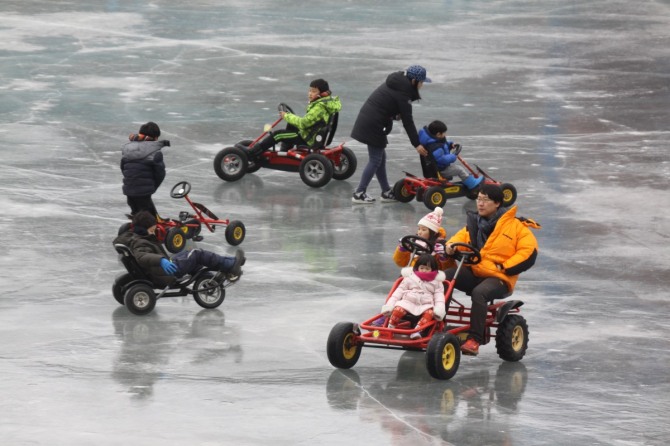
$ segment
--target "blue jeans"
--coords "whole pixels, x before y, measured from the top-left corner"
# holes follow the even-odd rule
[[[176,264],[178,268],[177,277],[186,274],[190,274],[195,271],[198,267],[203,266],[216,270],[220,270],[225,272],[231,270],[235,262],[235,257],[226,256],[222,256],[206,250],[198,249],[194,249],[189,251],[183,250],[171,257],[172,262]]]
[[[373,177],[376,176],[383,193],[390,189],[386,172],[386,156],[384,148],[376,148],[368,145],[368,149],[369,159],[367,164],[363,171],[359,184],[355,192],[357,193],[366,191]]]

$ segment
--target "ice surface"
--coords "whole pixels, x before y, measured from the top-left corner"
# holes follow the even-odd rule
[[[323,2],[125,0],[56,2],[7,0],[0,3],[0,152],[0,226],[5,256],[0,257],[0,443],[4,445],[249,445],[264,444],[663,445],[670,431],[669,333],[670,135],[670,6],[664,1],[367,1]],[[413,112],[420,127],[437,118],[448,122],[450,137],[463,144],[465,158],[519,189],[519,214],[541,221],[539,263],[522,277],[515,293],[530,327],[530,349],[521,363],[504,363],[488,344],[477,358],[464,358],[454,379],[443,383],[428,377],[423,353],[367,349],[349,372],[332,368],[324,349],[330,328],[339,321],[362,321],[378,309],[398,272],[390,257],[398,237],[411,233],[427,210],[420,202],[353,207],[349,200],[367,158],[365,147],[348,137],[356,115],[367,95],[390,73],[414,63],[425,65],[434,83],[425,86]],[[112,299],[111,284],[122,268],[110,244],[128,209],[121,191],[120,146],[149,119],[157,122],[172,146],[164,151],[169,174],[154,198],[161,213],[175,218],[188,204],[168,197],[171,185],[187,179],[192,185],[191,197],[224,218],[241,219],[247,227],[245,276],[217,310],[203,310],[190,298],[160,300],[153,314],[135,317]],[[351,179],[310,190],[296,174],[264,170],[231,184],[217,178],[211,162],[221,148],[258,135],[282,101],[301,111],[310,79],[325,77],[344,104],[336,141],[345,141],[358,155],[359,170]],[[407,171],[419,173],[419,162],[399,125],[390,136],[388,171],[393,182]],[[463,198],[446,203],[444,225],[451,234],[460,227],[471,204]],[[223,253],[235,252],[220,233],[206,233],[201,247]],[[375,181],[369,191],[380,195]]]

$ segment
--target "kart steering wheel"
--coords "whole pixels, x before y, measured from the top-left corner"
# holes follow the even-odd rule
[[[280,112],[284,111],[282,112],[294,113],[290,106],[284,103],[280,103],[278,106],[278,111]]]
[[[426,254],[430,254],[432,251],[432,244],[427,240],[421,237],[413,235],[409,235],[402,238],[400,242],[402,247],[413,253],[417,255]],[[422,242],[426,244],[426,246],[421,245],[417,242]]]
[[[452,154],[456,156],[457,156],[461,153],[462,147],[460,144],[453,144],[452,146],[452,150],[449,152]]]
[[[176,184],[173,187],[170,193],[171,197],[176,199],[185,197],[190,192],[191,188],[190,182],[183,181]]]
[[[477,264],[481,262],[481,254],[479,250],[470,244],[464,243],[456,242],[451,244],[452,248],[461,247],[466,248],[466,251],[456,250],[453,256],[457,259],[462,259],[464,264],[469,265],[473,265]]]

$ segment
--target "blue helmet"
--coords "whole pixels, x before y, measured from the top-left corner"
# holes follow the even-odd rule
[[[418,82],[431,83],[431,79],[426,77],[426,69],[419,65],[412,65],[406,69],[406,76],[410,79],[416,80]]]

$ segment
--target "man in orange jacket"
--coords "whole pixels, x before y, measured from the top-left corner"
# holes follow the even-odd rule
[[[446,242],[446,255],[453,255],[456,249],[451,245],[457,242],[471,244],[481,252],[481,263],[462,268],[456,280],[455,287],[471,296],[472,303],[471,314],[471,327],[466,341],[461,347],[463,354],[478,355],[479,346],[484,340],[486,314],[488,303],[494,300],[503,298],[512,292],[520,274],[534,265],[538,251],[537,240],[528,227],[540,228],[539,224],[529,219],[516,218],[516,205],[509,209],[502,207],[503,193],[499,186],[489,184],[481,187],[477,200],[477,213],[472,212],[468,213],[466,225]],[[447,279],[452,279],[457,268],[451,268],[445,271]]]

